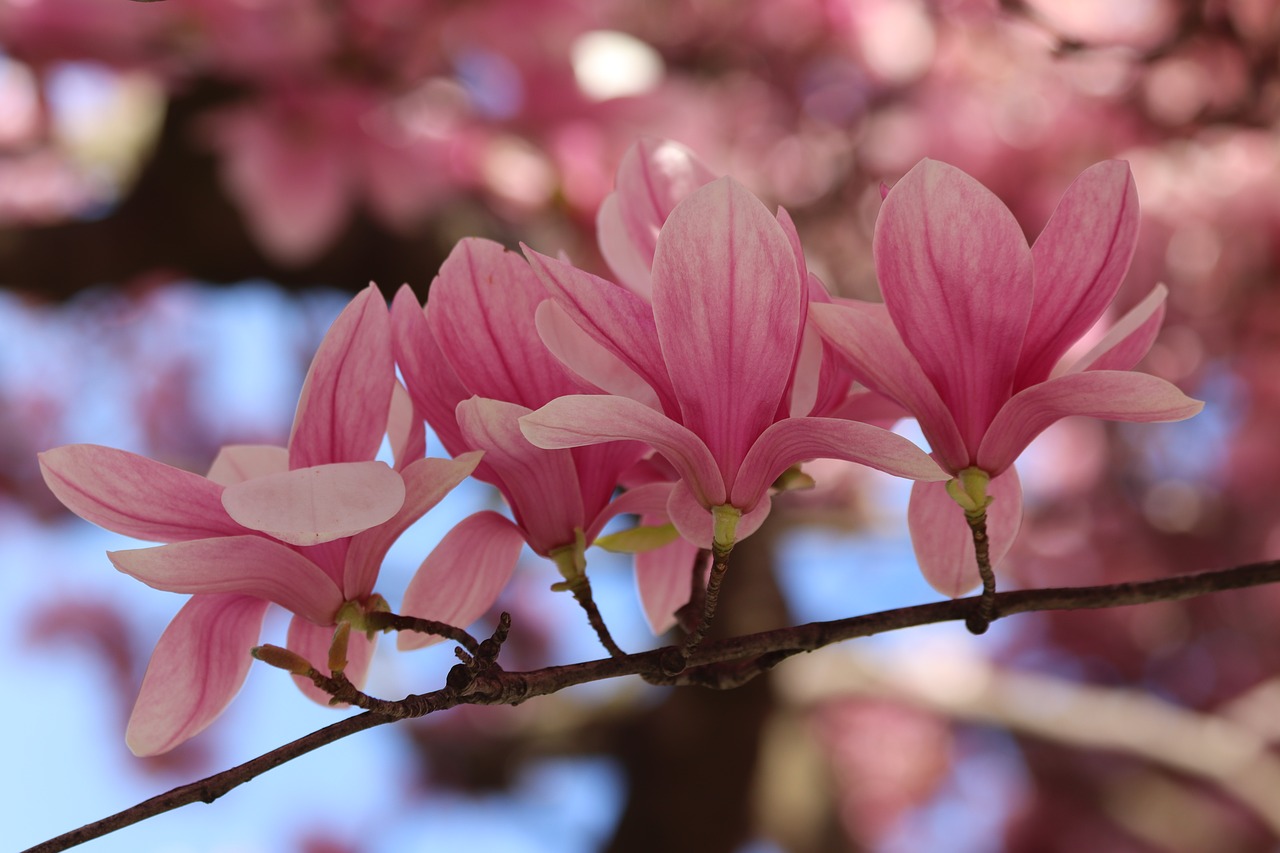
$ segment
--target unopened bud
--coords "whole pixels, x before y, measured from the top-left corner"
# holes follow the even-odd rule
[[[251,656],[269,665],[289,672],[297,676],[308,677],[314,668],[306,659],[288,649],[268,644],[251,648]]]

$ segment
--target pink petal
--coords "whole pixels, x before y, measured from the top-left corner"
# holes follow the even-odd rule
[[[626,152],[618,168],[615,192],[606,199],[598,216],[598,238],[602,254],[627,287],[646,299],[651,289],[648,273],[652,264],[659,231],[676,205],[700,187],[714,180],[714,174],[702,164],[693,152],[676,142],[658,139],[641,139]]]
[[[1159,332],[1164,317],[1167,288],[1163,285],[1158,285],[1142,301],[1117,322],[1093,348],[1065,371],[1070,374],[1087,370],[1129,370],[1139,363],[1149,350]]]
[[[108,552],[108,557],[117,569],[154,588],[170,592],[200,594],[229,593],[252,596],[274,602],[317,623],[330,622],[343,599],[336,585],[323,570],[305,557],[281,544],[259,536],[230,536],[184,542],[148,548]]]
[[[601,253],[618,283],[646,302],[651,299],[651,281],[652,243],[648,248],[647,257],[632,239],[622,218],[619,200],[616,193],[605,197],[598,210],[596,223],[597,241]]]
[[[931,586],[944,595],[954,598],[964,595],[981,583],[971,531],[960,506],[947,494],[944,482],[917,482],[913,487],[908,510],[908,519],[914,551],[922,573]],[[1022,512],[1022,493],[1016,470],[1010,466],[1003,474],[992,479],[987,491],[993,500],[987,511],[987,528],[991,566],[997,567],[1010,548],[1021,524]]]
[[[929,455],[908,440],[886,430],[860,422],[822,418],[792,418],[775,423],[760,436],[745,460],[731,491],[731,503],[744,510],[752,507],[782,472],[794,464],[816,458],[841,459],[858,463],[898,476],[917,480],[944,481],[950,478]]]
[[[523,528],[534,551],[544,556],[557,547],[572,543],[575,529],[585,527],[584,507],[578,475],[571,452],[567,450],[549,450],[532,445],[521,432],[519,419],[530,412],[527,408],[511,403],[476,397],[458,404],[458,421],[469,444],[485,451],[486,461],[502,478],[503,492],[511,506],[518,524]]]
[[[680,404],[681,422],[705,442],[726,477],[736,470],[755,439],[774,421],[790,383],[800,340],[808,284],[797,269],[795,255],[783,229],[758,199],[730,178],[722,178],[696,191],[673,210],[659,238],[653,268],[653,313],[673,389]]]
[[[400,471],[413,461],[422,459],[426,452],[426,443],[423,419],[419,416],[407,391],[398,380],[393,387],[387,430],[391,445],[396,470]]]
[[[639,460],[652,455],[652,449],[647,445],[639,442],[619,441],[578,447],[571,449],[582,497],[584,518],[589,520],[597,516],[612,499],[624,476]]]
[[[1059,359],[1102,315],[1115,296],[1126,273],[1136,246],[1139,221],[1139,208],[1136,188],[1126,161],[1111,160],[1094,165],[1079,175],[1069,188],[1032,249],[1035,267],[1034,309],[1029,320],[1015,391],[1046,379]]]
[[[727,497],[727,490],[722,476],[705,444],[686,428],[636,401],[624,398],[599,395],[575,395],[555,400],[535,412],[520,419],[521,430],[531,443],[548,449],[574,447],[620,440],[640,441],[651,446],[667,459],[698,496],[698,500],[708,506],[723,504]]]
[[[408,585],[400,613],[466,628],[489,610],[509,581],[524,544],[520,531],[509,520],[491,511],[483,511],[465,519],[453,528],[427,557]],[[421,648],[441,640],[438,636],[400,631],[397,647],[402,650]]]
[[[672,414],[678,411],[650,305],[632,293],[605,280],[523,247],[529,262],[557,303],[581,329],[633,372],[656,393],[665,412]]]
[[[428,457],[411,462],[401,473],[405,488],[405,500],[398,512],[388,521],[353,536],[346,554],[343,576],[344,596],[349,600],[359,600],[371,594],[386,553],[402,533],[434,507],[454,488],[473,472],[483,453],[470,452],[451,459]]]
[[[608,393],[631,398],[656,409],[661,409],[661,404],[655,391],[643,378],[576,324],[567,312],[555,301],[549,299],[539,304],[535,317],[537,329],[543,343],[567,369],[595,388]]]
[[[211,466],[207,476],[209,480],[224,486],[228,486],[258,477],[288,471],[288,448],[265,445],[229,445],[221,448]]]
[[[680,533],[686,540],[700,548],[708,549],[712,547],[714,527],[712,512],[701,504],[684,481],[679,481],[673,489],[667,505],[667,515]],[[744,539],[756,531],[768,516],[771,509],[771,499],[766,493],[749,509],[744,510],[735,532],[737,541]]]
[[[663,516],[674,483],[652,483],[629,489],[610,502],[591,522],[584,535],[588,544],[594,541],[608,522],[619,515],[630,514],[646,516]],[[665,519],[655,523],[666,523]]]
[[[949,470],[958,471],[971,464],[971,453],[965,446],[953,417],[936,390],[892,327],[886,310],[882,305],[847,300],[838,304],[810,306],[810,318],[836,350],[849,360],[855,376],[873,390],[898,402],[917,419],[934,453]]]
[[[363,462],[374,458],[387,428],[387,418],[395,377],[388,312],[381,293],[372,284],[353,299],[334,322],[319,348],[304,383],[290,440],[290,467],[297,469],[330,463]]]
[[[676,624],[675,612],[690,601],[692,574],[700,552],[697,546],[682,538],[662,547],[635,555],[635,571],[636,585],[646,619],[654,636],[662,635]]]
[[[405,386],[419,414],[424,417],[449,453],[455,456],[473,449],[467,446],[456,423],[455,410],[458,403],[472,395],[454,373],[437,344],[423,310],[406,284],[396,293],[391,312],[395,360],[405,380]]]
[[[401,475],[382,462],[370,461],[320,465],[257,478],[228,487],[223,493],[222,502],[228,514],[240,524],[294,545],[312,545],[353,535],[385,522],[394,516],[404,503],[405,487]]]
[[[240,689],[252,661],[250,649],[257,644],[268,602],[255,597],[230,594],[194,596],[176,615],[158,641],[143,678],[141,688],[127,726],[126,742],[133,754],[143,757],[164,753],[202,731],[219,716]]]
[[[815,289],[821,293],[819,300],[829,298],[823,285],[813,274],[809,273],[799,235],[793,220],[785,209],[779,208],[775,217],[791,247],[800,276],[805,283],[805,293],[800,302],[801,310],[799,324],[801,332],[792,362],[793,368],[774,420],[789,417],[796,411],[800,417],[810,414],[816,397],[817,387],[815,383],[812,388],[804,387],[805,380],[800,379],[801,369],[813,372],[812,363],[801,366],[800,361],[804,353],[806,340],[809,339],[809,360],[813,359],[814,339],[818,341],[817,349],[821,352],[820,336],[808,327],[807,310]],[[801,383],[798,400],[796,388],[797,383]]]
[[[333,624],[317,625],[296,615],[290,622],[286,644],[288,649],[300,655],[321,672],[328,675],[332,674],[327,665],[329,654],[336,628]],[[347,664],[343,674],[358,688],[362,688],[367,678],[368,670],[377,642],[377,635],[371,640],[365,633],[352,630],[348,637]],[[330,695],[316,687],[312,680],[293,675],[294,683],[308,698],[322,705],[329,706]],[[335,707],[347,707],[343,702]]]
[[[95,445],[81,444],[60,447],[38,454],[39,462],[45,482],[56,497],[73,512],[86,520],[112,531],[144,540],[167,542],[240,534],[247,531],[228,515],[221,502],[223,487],[208,479],[128,452]]]
[[[545,289],[522,257],[491,241],[469,238],[459,242],[444,263],[428,294],[426,314],[436,341],[461,383],[475,396],[504,400],[534,409],[555,397],[584,390],[541,342],[533,321],[538,304],[548,298]]]
[[[990,422],[1010,395],[1032,306],[1034,274],[1031,251],[1016,220],[1003,203],[978,182],[956,168],[936,161],[922,160],[889,192],[877,220],[873,244],[876,267],[886,306],[904,342],[953,415],[966,446],[976,447]]]
[[[977,465],[989,473],[997,474],[1006,469],[1039,433],[1060,418],[1075,415],[1134,422],[1157,422],[1182,420],[1199,413],[1204,404],[1188,397],[1167,381],[1150,375],[1125,371],[1096,370],[1062,376],[1031,387],[1014,396],[998,415],[984,439],[977,456]]]

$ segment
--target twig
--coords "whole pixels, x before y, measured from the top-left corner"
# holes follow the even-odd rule
[[[681,651],[671,646],[636,654],[526,672],[505,672],[495,666],[480,669],[469,682],[425,694],[412,695],[394,703],[396,715],[369,712],[338,722],[236,767],[150,799],[118,813],[30,848],[26,853],[56,853],[159,814],[196,802],[210,803],[236,787],[285,762],[354,733],[402,718],[417,717],[464,704],[515,704],[580,684],[635,674],[665,683],[726,689],[736,687],[788,657],[846,640],[927,624],[965,620],[972,614],[978,598],[966,598],[892,610],[828,622],[819,622],[704,643],[689,655],[690,668],[674,676],[663,670],[663,662]],[[1035,611],[1097,609],[1185,599],[1210,593],[1280,582],[1280,560],[1159,580],[1086,587],[1003,592],[995,596],[998,617]]]

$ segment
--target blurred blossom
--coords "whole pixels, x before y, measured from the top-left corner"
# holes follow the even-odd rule
[[[25,65],[0,56],[0,148],[15,147],[32,142],[40,126],[40,106],[35,77]]]
[[[1055,2],[1051,0],[1027,0],[1027,4],[1060,36],[1093,44],[1124,44],[1140,49],[1151,48],[1169,35],[1176,23],[1178,10],[1174,0],[1129,0],[1123,3],[1116,3],[1109,0],[1074,0],[1070,3]]]

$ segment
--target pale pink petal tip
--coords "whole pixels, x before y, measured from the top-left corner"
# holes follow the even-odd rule
[[[402,477],[383,462],[372,461],[322,465],[261,477],[230,486],[222,494],[222,504],[231,518],[248,528],[262,532],[293,545],[313,545],[353,535],[383,523],[392,518],[404,503],[405,489]]]

